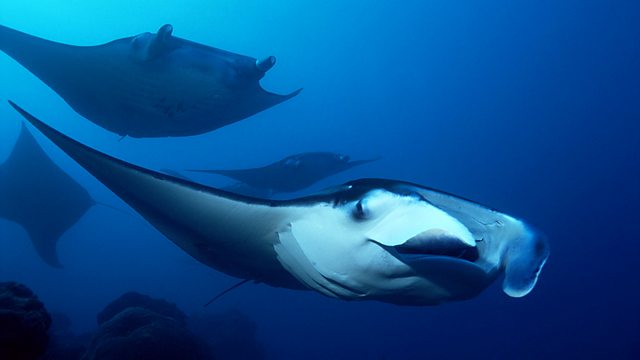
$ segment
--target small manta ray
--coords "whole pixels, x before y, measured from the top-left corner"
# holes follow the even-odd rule
[[[272,197],[272,193],[268,191],[255,188],[247,185],[243,183],[236,183],[231,185],[219,188],[222,190],[246,196],[250,197],[254,197],[268,199]],[[192,179],[186,176],[180,172],[170,169],[164,168],[159,170],[161,172],[168,175],[188,181],[192,181]]]
[[[523,221],[456,196],[402,181],[368,179],[352,181],[330,192],[289,200],[264,200],[238,195],[139,167],[94,150],[62,134],[11,103],[37,129],[138,212],[169,239],[200,262],[233,276],[291,289],[312,289],[325,295],[346,300],[374,300],[403,305],[436,305],[447,301],[467,299],[478,294],[500,275],[505,274],[502,287],[507,296],[523,297],[532,290],[550,252],[546,239]]]
[[[379,158],[365,160],[351,161],[349,156],[327,152],[309,152],[292,155],[269,165],[257,168],[230,170],[188,170],[194,172],[202,172],[221,175],[232,178],[242,183],[228,189],[232,192],[237,192],[243,194],[262,194],[268,195],[278,193],[296,192],[302,190],[327,177],[363,164],[378,160]],[[251,192],[251,188],[256,189]]]
[[[18,138],[10,156],[0,167],[0,217],[20,224],[26,231],[40,257],[49,265],[53,267],[62,267],[57,255],[56,246],[59,238],[83,216],[89,208],[96,204],[87,191],[49,159],[23,124]]]
[[[196,135],[208,132],[243,119],[280,103],[298,94],[301,89],[286,95],[273,94],[262,89],[258,81],[275,65],[275,57],[271,56],[259,60],[172,36],[173,27],[167,24],[161,27],[156,34],[146,33],[95,46],[74,46],[50,41],[0,26],[0,49],[24,66],[61,96],[76,112],[100,126],[124,137],[160,137]]]

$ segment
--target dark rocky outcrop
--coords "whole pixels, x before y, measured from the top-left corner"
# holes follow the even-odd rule
[[[183,325],[186,324],[186,315],[174,304],[161,299],[155,299],[145,295],[135,292],[127,292],[106,306],[97,316],[98,325],[101,325],[127,308],[132,307],[138,307],[147,309],[155,312],[161,315],[172,318]]]
[[[50,314],[29,288],[14,282],[0,283],[0,360],[143,360],[147,359],[162,360],[265,359],[265,353],[262,347],[256,340],[256,324],[245,315],[235,310],[214,314],[202,314],[189,318],[174,304],[130,291],[112,302],[97,316],[99,327],[95,333],[76,336],[72,331],[70,320],[63,314]]]
[[[42,355],[48,345],[48,330],[51,324],[51,317],[45,308],[43,304],[31,290],[25,286],[14,282],[0,282],[0,359],[24,360],[35,359]]]
[[[166,360],[191,360],[212,359],[207,346],[188,330],[185,325],[186,316],[173,304],[135,293],[128,293],[107,306],[97,318],[100,325],[89,346],[82,360],[136,360],[143,359]]]
[[[39,360],[79,360],[84,354],[92,338],[93,333],[86,333],[78,336],[73,333],[70,319],[65,315],[61,313],[52,312],[52,325],[49,330],[50,338],[49,345],[45,354]]]

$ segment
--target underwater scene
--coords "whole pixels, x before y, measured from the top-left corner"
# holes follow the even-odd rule
[[[1,1],[0,6],[0,360],[231,359],[640,359],[639,205],[640,190],[640,3],[633,1],[318,1],[121,1]]]

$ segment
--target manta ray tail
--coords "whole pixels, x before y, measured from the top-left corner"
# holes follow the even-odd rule
[[[245,279],[236,283],[222,291],[215,296],[205,304],[204,303],[203,307],[207,307],[208,306],[228,293],[250,281],[250,279]]]

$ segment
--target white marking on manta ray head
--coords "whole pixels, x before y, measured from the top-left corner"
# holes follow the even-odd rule
[[[292,221],[286,230],[279,232],[280,241],[275,247],[280,261],[286,269],[307,286],[327,295],[344,299],[373,299],[398,303],[439,303],[459,294],[452,294],[446,289],[420,274],[408,264],[398,257],[394,247],[416,238],[428,245],[430,241],[447,241],[456,242],[468,247],[475,247],[475,241],[469,230],[452,216],[416,196],[404,196],[384,190],[373,190],[360,199],[335,206],[325,203],[314,205],[302,212],[303,216]]]
[[[456,210],[435,204],[419,195],[403,195],[380,189],[367,192],[359,199],[337,205],[326,203],[316,204],[298,213],[302,216],[293,220],[286,229],[278,233],[280,241],[274,246],[280,262],[295,277],[304,284],[326,295],[348,300],[371,299],[400,304],[430,305],[452,300],[466,299],[476,295],[489,285],[501,271],[505,271],[504,292],[513,297],[525,296],[533,287],[549,252],[545,248],[536,252],[534,248],[540,247],[534,232],[519,220],[483,207],[472,208],[472,204],[463,199],[448,198],[446,205],[457,202]]]

